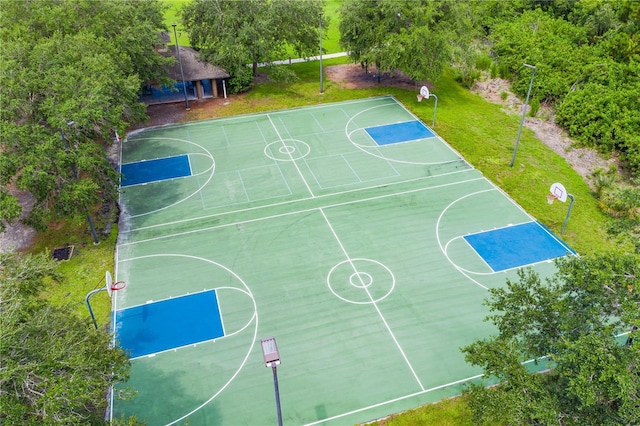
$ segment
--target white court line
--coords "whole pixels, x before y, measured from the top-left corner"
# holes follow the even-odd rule
[[[335,239],[352,268],[355,274],[357,275],[361,285],[366,292],[371,302],[395,344],[420,387],[420,389],[424,391],[424,387],[402,348],[398,341],[371,294],[367,286],[363,281],[361,275],[355,266],[352,260],[331,224],[322,208],[319,209]]]
[[[428,389],[424,389],[418,392],[413,393],[364,407],[341,414],[303,425],[306,426],[311,426],[342,418],[350,415],[359,413],[370,409],[379,407],[396,402],[445,388],[451,386],[467,382],[476,379],[481,378],[484,374],[480,374],[434,387]]]
[[[280,162],[275,159],[271,160],[277,168],[283,181],[289,192],[289,195],[293,194],[289,185],[284,175],[280,166]],[[260,126],[258,125],[258,129],[261,135],[263,140],[263,144],[265,145],[265,151],[271,142],[267,140]],[[273,198],[278,198],[276,197],[270,197]],[[270,198],[265,198],[268,199]]]
[[[536,220],[535,219],[536,224],[546,233],[550,236],[559,244],[563,247],[574,256],[578,256],[578,254],[572,249],[568,246],[554,234],[547,229],[547,228],[543,226]]]
[[[245,197],[248,203],[249,202],[251,201],[246,187],[242,178],[242,175],[240,170],[239,170],[237,171],[236,171],[239,180],[242,186],[243,190],[244,194],[245,192]]]
[[[205,155],[211,159],[212,164],[212,168],[206,170],[211,170],[211,173],[202,187],[197,188],[194,192],[183,198],[171,204],[151,211],[129,216],[129,218],[135,218],[147,215],[170,208],[185,201],[190,198],[199,193],[201,194],[202,188],[210,182],[215,173],[215,159],[209,150],[200,145],[185,139],[169,138],[137,138],[136,142],[147,140],[167,140],[173,142],[178,142],[190,144],[199,148],[203,151]],[[118,234],[125,233],[121,229]],[[120,195],[120,201],[122,206],[122,198]]]
[[[464,236],[458,236],[448,241],[444,248],[444,252],[447,257],[446,253],[448,252],[448,248],[451,243],[456,240],[460,239],[464,240],[466,246],[470,248],[476,255],[481,261],[491,272],[486,273],[474,272],[468,270],[457,265],[456,264],[456,268],[460,271],[466,272],[471,274],[480,275],[492,275],[497,272],[486,262],[485,258],[478,253],[474,246],[468,243]]]
[[[419,162],[396,159],[379,154],[373,153],[369,150],[375,148],[377,152],[383,145],[378,145],[372,137],[366,132],[366,128],[358,126],[350,131],[349,128],[352,122],[355,123],[356,118],[360,115],[377,108],[395,106],[399,103],[393,97],[394,103],[392,104],[377,105],[363,110],[357,113],[348,120],[345,126],[345,134],[347,138],[356,148],[369,155],[390,161],[403,164],[424,165],[434,165],[447,164],[461,161],[465,163],[468,167],[473,168],[457,151],[453,150],[448,143],[434,133],[434,138],[450,150],[457,158],[450,160],[435,162]],[[355,142],[351,135],[357,132],[364,132],[375,145],[365,145]],[[424,125],[422,121],[403,107],[404,110],[410,114],[414,119],[413,121],[418,121]],[[433,139],[429,138],[419,139],[406,142],[413,142],[420,140]],[[389,123],[385,125],[396,124],[397,123]],[[381,125],[375,127],[386,126]],[[407,122],[408,120],[402,121]]]
[[[197,233],[234,226],[282,217],[312,212],[321,209],[325,209],[381,199],[435,189],[482,180],[485,181],[487,180],[483,177],[476,178],[454,183],[445,184],[424,188],[420,188],[382,195],[355,200],[315,207],[273,215],[256,218],[242,221],[202,228],[194,230],[160,236],[131,242],[121,243],[118,245],[122,247],[169,238]]]
[[[466,158],[460,153],[456,150],[447,142],[441,137],[437,133],[433,128],[427,125],[418,117],[409,110],[400,102],[394,97],[391,98],[402,108],[408,113],[414,117],[426,126],[440,141],[446,145],[449,150],[450,150],[470,167],[473,168],[471,164],[467,162]]]
[[[293,111],[312,110],[327,108],[335,109],[336,105],[343,104],[373,103],[385,100],[395,101],[392,95],[384,95],[371,98],[347,101],[340,101],[325,103],[318,105],[311,105],[296,107],[274,111],[245,114],[227,117],[222,117],[185,123],[180,123],[164,125],[154,126],[146,128],[138,129],[127,134],[128,138],[149,130],[155,129],[175,127],[177,128],[193,126],[208,126],[211,122],[222,121],[233,121],[246,120],[250,119],[255,120],[255,117],[262,118],[269,114],[273,115],[288,114]]]
[[[157,254],[153,255],[146,255],[137,257],[137,259],[156,257],[179,257],[190,258],[203,261],[220,267],[236,279],[240,283],[244,286],[250,297],[253,303],[254,310],[254,314],[249,323],[255,319],[255,325],[253,335],[250,346],[247,353],[236,371],[220,389],[208,399],[193,409],[189,412],[167,424],[169,426],[179,422],[187,418],[207,405],[219,395],[232,383],[248,361],[257,340],[257,335],[259,327],[258,311],[255,299],[248,286],[235,272],[223,265],[207,259],[191,255],[177,254]],[[111,397],[111,407],[109,415],[111,420],[113,416],[113,391]],[[113,341],[115,345],[115,332],[113,335]],[[116,258],[116,269],[119,261]]]
[[[316,117],[311,111],[310,114],[314,120],[318,125],[322,131],[323,135],[325,133],[327,133],[319,121]]]
[[[308,201],[314,199],[326,198],[350,193],[399,185],[426,180],[434,179],[445,176],[471,172],[476,172],[476,169],[465,169],[433,176],[429,176],[382,184],[342,191],[329,194],[321,194],[314,197],[308,197],[260,206],[253,207],[208,215],[174,221],[127,230],[119,230],[120,234],[131,233],[161,227],[181,224],[193,221],[199,221],[229,215],[274,207]],[[452,185],[468,182],[484,178],[472,178],[464,181],[440,185],[443,186]],[[436,185],[434,188],[441,187]]]
[[[440,224],[448,209],[460,201],[466,198],[477,195],[482,193],[494,191],[495,187],[491,189],[482,190],[473,192],[460,197],[454,200],[442,210],[436,222],[436,239],[441,251],[444,256],[454,268],[460,272],[472,282],[487,291],[489,288],[483,285],[468,275],[460,269],[456,263],[450,258],[446,252],[440,237]]]
[[[546,263],[550,262],[554,259],[548,259],[535,262],[510,268],[504,269],[496,272],[488,265],[482,256],[478,255],[478,256],[491,272],[483,272],[475,271],[464,268],[457,266],[457,269],[466,273],[474,275],[485,276],[494,275],[498,273],[504,273],[520,269],[524,267]],[[452,243],[458,240],[464,239],[464,236],[457,236],[448,241],[445,247],[445,252],[448,251],[448,246]],[[477,253],[477,252],[465,239],[465,244],[472,250]],[[525,223],[532,223],[530,222],[522,222]]]
[[[304,176],[299,168],[297,163],[294,159],[291,152],[287,151],[291,161],[294,165],[303,182],[311,196],[311,197],[315,197]],[[275,124],[271,118],[270,114],[266,114],[266,115],[283,145],[283,147],[287,147]],[[285,128],[286,130],[286,125]]]

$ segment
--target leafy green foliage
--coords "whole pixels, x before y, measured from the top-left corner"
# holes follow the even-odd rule
[[[240,2],[227,0],[192,1],[184,5],[181,16],[192,46],[200,51],[202,58],[225,68],[231,75],[230,84],[233,92],[245,91],[250,87],[252,74],[247,74],[246,69],[247,64],[252,64],[253,77],[257,72],[258,63],[268,63],[288,57],[288,49],[292,49],[300,58],[318,54],[320,23],[321,18],[325,29],[329,22],[328,17],[321,17],[324,4],[324,0],[249,0]]]
[[[624,243],[630,242],[634,246],[637,253],[640,253],[640,188],[632,186],[620,185],[616,185],[612,184],[602,187],[600,194],[600,201],[599,205],[603,212],[616,219],[609,227],[608,231],[610,235],[614,236]]]
[[[640,382],[639,368],[640,344],[625,345],[616,335],[627,332],[640,325],[640,257],[630,254],[606,253],[602,255],[579,258],[565,258],[557,261],[558,273],[544,284],[532,270],[520,270],[518,282],[508,281],[506,289],[490,289],[491,297],[486,303],[494,314],[488,317],[497,327],[498,335],[463,348],[467,361],[484,368],[486,377],[498,378],[502,383],[491,390],[477,384],[469,389],[470,405],[477,423],[488,423],[499,418],[510,424],[637,424],[640,420],[639,402]],[[551,370],[543,374],[532,373],[522,362],[529,359],[550,364]]]
[[[464,2],[446,1],[434,2],[422,1],[404,2],[392,0],[355,0],[343,3],[341,8],[340,39],[341,46],[349,53],[351,59],[365,66],[377,65],[379,72],[392,72],[399,69],[414,80],[437,81],[446,67],[453,63],[470,65],[474,64],[476,59],[475,50],[468,48],[475,34],[474,20],[469,5]]]
[[[618,151],[632,170],[640,170],[640,103],[640,62],[627,64],[608,61],[590,69],[584,78],[589,82],[578,85],[564,99],[557,107],[557,122],[568,129],[569,134],[585,145],[595,147],[604,152]]]
[[[2,1],[3,12],[0,16],[0,34],[4,41],[0,46],[0,77],[0,148],[3,154],[0,169],[3,185],[13,181],[19,189],[29,190],[36,198],[37,205],[28,221],[42,227],[47,216],[53,211],[63,214],[80,214],[100,200],[114,199],[117,174],[105,158],[103,141],[108,146],[115,131],[121,132],[132,122],[144,118],[144,106],[136,101],[141,84],[164,79],[162,65],[167,61],[152,49],[159,40],[158,31],[162,26],[162,5],[154,0],[135,2],[96,2],[84,0],[70,0],[58,2],[37,0],[28,2]],[[1,219],[7,223],[16,219],[15,213],[10,209],[0,213]]]
[[[3,215],[0,219],[0,232],[3,232],[5,230],[6,224],[15,221],[20,215],[21,211],[21,207],[15,197],[13,197],[5,187],[0,187],[0,211],[3,211]]]
[[[562,97],[571,85],[579,76],[581,67],[584,62],[590,63],[595,60],[595,53],[588,44],[585,31],[560,19],[554,19],[540,10],[526,12],[514,20],[500,23],[493,28],[490,38],[493,43],[493,50],[500,60],[516,77],[512,87],[519,95],[526,95],[531,74],[529,70],[522,65],[526,63],[537,67],[533,91],[540,100],[552,102]]]
[[[640,40],[638,20],[640,13],[637,2],[607,2],[594,0],[578,2],[556,1],[531,2],[529,6],[517,1],[509,2],[501,8],[492,8],[492,19],[484,18],[490,25],[490,39],[493,43],[492,49],[502,67],[515,76],[513,89],[522,96],[527,92],[529,74],[522,64],[527,63],[537,67],[533,90],[534,98],[555,104],[557,111],[557,122],[568,130],[570,135],[584,145],[596,148],[603,152],[618,152],[633,174],[640,171],[640,98]],[[500,20],[496,18],[509,16],[506,11],[511,11],[512,17]],[[501,70],[501,77],[507,75]]]
[[[55,262],[43,255],[21,257],[16,254],[0,254],[0,323],[2,331],[2,344],[0,348],[0,404],[2,411],[0,421],[4,424],[40,425],[45,424],[104,424],[104,415],[107,405],[107,389],[116,381],[127,381],[130,362],[119,348],[112,348],[110,335],[94,329],[85,321],[73,314],[68,306],[55,306],[41,298],[41,293],[51,281],[59,278]]]

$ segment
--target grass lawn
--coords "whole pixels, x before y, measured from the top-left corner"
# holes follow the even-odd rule
[[[118,230],[115,225],[107,236],[101,234],[100,245],[94,245],[85,217],[74,220],[64,220],[56,223],[52,223],[47,231],[38,235],[32,249],[34,253],[52,253],[55,248],[74,245],[71,259],[59,261],[58,270],[62,278],[59,283],[54,283],[48,290],[45,295],[50,301],[60,305],[69,305],[81,316],[87,321],[87,326],[93,327],[86,303],[85,298],[90,291],[105,286],[105,271],[114,271],[114,253]],[[98,326],[107,330],[110,322],[111,301],[106,291],[94,294],[90,300],[91,304]]]
[[[605,226],[609,219],[602,213],[588,186],[566,161],[537,139],[531,131],[524,128],[514,168],[509,167],[519,123],[519,116],[504,114],[498,105],[491,104],[457,84],[450,76],[445,74],[433,87],[438,99],[436,131],[489,179],[495,183],[526,210],[559,235],[569,205],[557,202],[550,206],[544,199],[552,182],[562,182],[575,197],[576,201],[563,239],[581,254],[615,249],[616,244],[606,238]],[[433,104],[430,99],[418,104],[415,91],[389,87],[377,87],[365,89],[343,89],[333,82],[324,80],[324,94],[319,93],[319,62],[306,62],[289,66],[295,71],[300,80],[292,84],[264,83],[256,85],[253,90],[241,96],[231,96],[226,107],[216,112],[220,117],[391,94],[427,124],[432,124]],[[103,284],[105,271],[113,269],[117,227],[107,236],[101,236],[101,245],[93,246],[85,218],[53,224],[48,231],[39,235],[33,252],[50,251],[54,248],[67,244],[75,244],[76,250],[70,261],[60,261],[60,271],[64,280],[50,289],[46,296],[58,303],[71,303],[87,320],[87,326],[92,326],[84,299],[87,293]],[[427,406],[383,421],[387,425],[424,425],[471,424],[470,415],[462,398]],[[326,13],[332,18],[324,48],[330,53],[339,51],[338,16],[339,0],[327,1]],[[108,325],[110,301],[105,292],[96,294],[92,299],[92,306],[100,327]],[[180,24],[177,18],[178,8],[189,0],[166,0],[169,5],[165,21],[172,33],[171,23]],[[324,66],[347,63],[347,58],[324,60]],[[189,45],[183,30],[179,38],[180,45]],[[210,118],[193,114],[188,119]]]

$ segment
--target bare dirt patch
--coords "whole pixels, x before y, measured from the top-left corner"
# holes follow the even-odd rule
[[[31,245],[36,235],[36,231],[32,228],[18,221],[17,223],[7,226],[5,232],[0,233],[0,252],[20,251]],[[35,203],[35,198],[29,192],[16,189],[15,187],[10,186],[9,191],[16,196],[23,209],[20,219],[24,218],[29,214]]]
[[[608,169],[612,164],[617,165],[616,158],[604,159],[593,149],[575,147],[574,141],[567,136],[563,129],[555,124],[555,118],[553,109],[543,106],[539,111],[536,117],[525,117],[524,125],[535,133],[536,137],[565,159],[569,165],[581,175],[587,184],[592,184],[591,178],[597,169]],[[496,78],[478,82],[471,90],[490,102],[501,105],[504,113],[521,115],[524,102],[517,98],[510,90],[510,83],[506,80]]]
[[[378,74],[375,68],[370,68],[366,70],[359,64],[344,64],[338,65],[328,66],[324,68],[325,75],[332,81],[339,84],[342,88],[351,89],[357,89],[384,86],[394,87],[411,90],[415,89],[417,93],[418,88],[425,85],[431,89],[432,85],[427,81],[414,82],[407,76],[400,72]]]

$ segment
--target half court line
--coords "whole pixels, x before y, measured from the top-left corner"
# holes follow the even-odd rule
[[[303,175],[296,162],[293,157],[291,152],[287,151],[292,163],[293,163],[309,193],[310,193],[311,197],[316,198],[312,190]],[[281,135],[271,118],[270,114],[267,114],[267,117],[283,145],[283,147],[287,147]]]
[[[317,199],[332,197],[356,192],[376,189],[427,180],[461,173],[476,172],[476,169],[464,169],[438,175],[422,177],[383,184],[374,185],[363,188],[348,190],[327,194],[323,194],[311,197],[306,197],[294,200],[290,200],[266,205],[258,206],[218,213],[186,219],[141,227],[133,229],[119,231],[121,234],[130,233],[167,226],[177,225],[189,222],[198,221],[234,214],[280,206]],[[458,182],[444,184],[422,189],[437,188],[485,179],[480,177],[468,179]]]
[[[320,209],[325,209],[381,199],[423,191],[472,182],[486,179],[481,177],[449,184],[445,184],[426,188],[420,188],[389,194],[387,194],[339,203],[330,204],[323,206],[315,207],[273,215],[266,216],[242,221],[202,228],[194,230],[160,236],[137,241],[120,243],[119,246],[127,246],[180,236],[232,226],[236,226],[240,224],[254,223],[259,221],[311,212]],[[236,212],[244,212],[242,210]]]
[[[319,209],[319,211],[322,215],[335,239],[350,265],[360,281],[361,286],[366,292],[371,302],[390,335],[395,344],[402,356],[421,389],[424,391],[424,387],[407,357],[405,353],[375,301],[362,279],[361,275],[354,264],[352,259],[349,255],[322,208]]]

